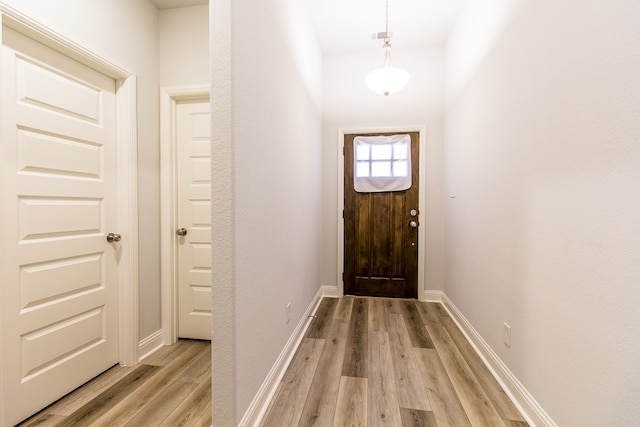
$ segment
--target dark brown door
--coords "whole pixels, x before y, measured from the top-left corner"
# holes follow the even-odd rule
[[[374,136],[374,134],[359,135],[351,134],[345,135],[344,148],[344,293],[350,295],[360,295],[411,298],[417,298],[418,217],[419,149],[419,137],[417,132],[409,132],[410,137],[411,165],[411,187],[401,191],[358,192],[354,189],[354,139],[358,136]],[[380,135],[394,135],[389,133]]]

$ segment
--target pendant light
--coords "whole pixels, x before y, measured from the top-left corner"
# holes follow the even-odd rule
[[[372,71],[365,76],[365,82],[369,89],[376,93],[386,96],[399,91],[406,85],[410,77],[408,72],[403,69],[393,66],[391,59],[391,51],[389,25],[389,0],[386,0],[385,19],[385,32],[376,34],[378,39],[382,38],[384,40],[383,47],[382,45],[384,57],[383,67]]]

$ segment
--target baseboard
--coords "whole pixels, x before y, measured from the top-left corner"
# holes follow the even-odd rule
[[[337,286],[323,285],[322,287],[321,285],[319,292],[322,297],[329,297],[336,298],[340,295],[338,295],[338,290]]]
[[[448,297],[442,292],[442,304],[451,316],[485,364],[526,419],[530,426],[535,427],[539,426],[550,427],[557,427],[556,424],[502,361]]]
[[[277,390],[278,386],[296,351],[302,339],[311,320],[311,316],[315,311],[322,297],[337,296],[337,288],[329,286],[322,286],[312,300],[297,326],[273,366],[239,423],[238,426],[258,426],[266,412],[271,401]]]
[[[531,427],[557,427],[557,425],[520,382],[485,341],[443,291],[435,290],[425,290],[423,294],[424,301],[441,302],[485,364],[523,415]],[[266,378],[243,417],[238,426],[247,427],[258,426],[261,421],[294,354],[310,322],[310,317],[315,311],[322,297],[338,297],[337,286],[321,286]]]
[[[136,361],[139,362],[143,360],[148,357],[156,351],[163,346],[163,330],[158,330],[145,338],[139,341],[137,350],[136,354],[137,356]]]
[[[424,290],[423,295],[422,301],[435,302],[442,302],[445,296],[444,292],[439,290]]]

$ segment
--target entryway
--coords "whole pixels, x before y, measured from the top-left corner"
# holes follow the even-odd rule
[[[344,198],[343,223],[344,261],[344,294],[349,295],[418,298],[420,187],[420,136],[418,131],[406,132],[360,133],[344,133],[344,177],[343,184]]]

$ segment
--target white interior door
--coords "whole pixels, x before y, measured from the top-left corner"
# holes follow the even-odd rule
[[[12,425],[30,415],[118,362],[117,294],[119,243],[107,243],[107,233],[116,233],[117,191],[115,81],[13,30],[2,27],[1,133],[0,154],[2,169],[0,173],[1,265],[1,285],[2,366],[4,373],[4,391],[1,404],[5,406],[6,421]]]
[[[184,338],[211,339],[211,308],[212,304],[211,281],[210,172],[210,112],[209,99],[196,101],[185,102],[177,104],[177,156],[178,160],[177,187],[178,210],[177,214],[178,264],[178,336]]]

